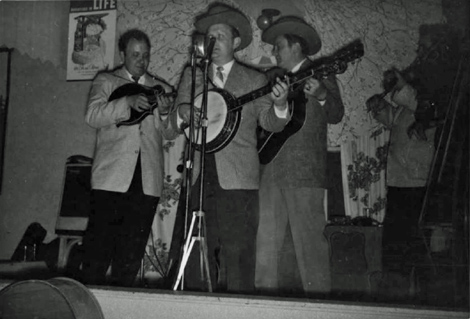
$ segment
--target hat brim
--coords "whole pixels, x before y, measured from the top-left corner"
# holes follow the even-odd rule
[[[195,22],[195,26],[198,32],[205,34],[209,28],[211,26],[215,24],[224,24],[229,25],[233,27],[238,30],[241,40],[241,42],[237,50],[241,50],[247,47],[251,43],[252,39],[252,32],[251,25],[248,19],[242,14],[236,11],[232,10],[226,10],[228,11],[218,12],[213,14],[209,14],[205,15],[200,18]]]
[[[274,45],[276,39],[279,35],[288,34],[292,34],[297,35],[301,37],[306,41],[308,50],[307,55],[313,55],[317,53],[321,48],[321,40],[316,30],[307,24],[295,21],[282,21],[284,22],[275,23],[265,30],[262,35],[262,41]]]

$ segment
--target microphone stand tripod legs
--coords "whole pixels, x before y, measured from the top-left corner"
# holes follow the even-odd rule
[[[212,286],[209,267],[206,237],[206,231],[205,216],[204,212],[200,211],[194,211],[188,233],[187,232],[186,240],[184,245],[183,254],[179,268],[177,278],[173,290],[177,290],[177,289],[181,282],[181,290],[183,287],[183,283],[182,281],[186,265],[189,258],[195,242],[199,241],[200,258],[201,266],[201,279],[205,278],[209,293],[212,292]],[[193,231],[196,224],[197,223],[198,230],[197,235],[193,235]]]

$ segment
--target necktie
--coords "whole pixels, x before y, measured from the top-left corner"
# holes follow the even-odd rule
[[[217,67],[217,69],[216,76],[220,79],[223,84],[224,82],[224,77],[222,71],[225,69],[221,66]]]
[[[139,79],[139,77],[132,76],[132,80],[133,79],[135,83],[138,83]]]

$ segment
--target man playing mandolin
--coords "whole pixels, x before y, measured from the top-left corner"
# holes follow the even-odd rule
[[[269,87],[269,91],[262,97],[258,96],[233,112],[239,112],[240,118],[239,126],[228,128],[235,133],[227,145],[216,152],[205,154],[204,198],[204,210],[206,218],[209,265],[213,289],[217,291],[223,290],[236,293],[254,293],[255,252],[255,239],[258,222],[258,205],[259,163],[257,150],[256,129],[258,123],[268,131],[281,131],[288,121],[287,102],[287,85],[279,81],[273,88]],[[197,18],[195,24],[197,31],[215,39],[208,75],[210,79],[209,89],[221,88],[235,97],[240,97],[268,85],[266,77],[263,73],[243,65],[234,58],[235,52],[247,47],[253,38],[249,20],[239,11],[222,4],[215,4],[210,7],[208,12]],[[178,95],[175,101],[176,110],[171,114],[174,126],[183,122],[188,123],[190,118],[191,84],[191,68],[187,68],[184,72],[178,88]],[[190,258],[186,272],[186,284],[189,289],[200,289],[204,288],[199,277],[200,266],[193,261],[194,253]],[[216,112],[231,105],[214,105],[208,102],[208,112]],[[196,95],[203,91],[202,77],[199,72],[196,81]],[[193,187],[193,199],[198,197],[199,190]],[[199,187],[199,180],[194,184]]]
[[[108,267],[112,265],[112,285],[131,286],[138,272],[145,249],[156,208],[163,186],[163,163],[162,134],[169,138],[178,134],[171,134],[171,130],[164,129],[160,115],[167,112],[172,104],[172,99],[161,94],[157,96],[147,96],[145,91],[154,92],[149,88],[156,88],[157,93],[171,92],[172,88],[163,81],[152,76],[147,73],[150,57],[150,41],[147,35],[139,30],[129,30],[120,37],[119,49],[124,65],[111,72],[98,74],[93,82],[89,97],[86,115],[86,123],[96,129],[97,134],[91,181],[92,191],[92,211],[89,217],[88,227],[84,239],[83,281],[89,284],[103,284]],[[120,125],[132,116],[133,112],[142,113],[153,109],[153,112],[125,125]],[[113,96],[113,92],[119,92],[118,96]]]
[[[278,274],[278,264],[287,228],[290,225],[300,277],[307,297],[324,297],[330,290],[329,250],[323,231],[326,224],[324,209],[324,196],[327,185],[327,124],[340,122],[344,113],[344,107],[334,75],[326,75],[319,78],[311,77],[295,86],[288,100],[292,108],[292,119],[282,133],[273,134],[263,147],[277,147],[277,154],[268,160],[263,160],[260,153],[260,159],[267,164],[263,167],[260,184],[260,218],[257,236],[256,288],[262,292],[275,295],[279,294]],[[262,33],[262,40],[273,45],[273,54],[277,61],[277,65],[284,71],[294,75],[304,70],[312,69],[315,64],[308,57],[318,52],[321,47],[321,41],[316,31],[301,19],[296,17],[282,17]],[[293,134],[287,138],[280,135],[289,132]]]

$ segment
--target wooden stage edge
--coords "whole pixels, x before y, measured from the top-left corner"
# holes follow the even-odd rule
[[[254,318],[291,318],[340,319],[344,318],[359,319],[393,319],[400,318],[415,319],[469,318],[469,313],[462,311],[447,311],[439,309],[419,308],[411,306],[403,306],[366,304],[280,298],[271,298],[255,296],[200,293],[181,291],[175,291],[148,289],[126,289],[111,287],[105,287],[89,286],[88,288],[97,299],[106,319],[130,319],[151,318],[158,314],[158,318],[192,318],[196,319],[229,318]],[[15,281],[12,280],[0,280],[0,290]]]

